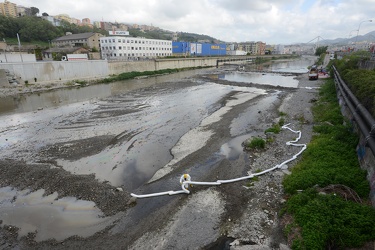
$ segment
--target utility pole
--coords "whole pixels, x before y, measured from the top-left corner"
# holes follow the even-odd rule
[[[17,35],[18,43],[20,58],[21,58],[21,62],[23,62],[23,60],[21,52],[21,45],[20,40],[18,32]]]

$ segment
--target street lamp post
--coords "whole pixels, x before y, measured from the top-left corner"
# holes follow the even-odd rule
[[[357,30],[351,30],[349,34],[349,38],[350,38],[353,31],[359,31]]]
[[[355,44],[357,44],[358,37],[360,29],[361,24],[365,22],[371,22],[374,20],[369,19],[371,20],[365,20],[361,22],[360,22],[357,32],[356,41],[355,39]]]

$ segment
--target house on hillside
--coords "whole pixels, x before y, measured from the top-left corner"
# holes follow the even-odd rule
[[[72,34],[68,34],[62,37],[57,38],[53,40],[52,41],[52,46],[55,47],[86,47],[90,49],[94,48],[98,50],[100,49],[100,37],[103,37],[103,35],[99,33],[87,32],[89,33]]]

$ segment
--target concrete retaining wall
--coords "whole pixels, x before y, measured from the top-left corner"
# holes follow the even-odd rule
[[[110,62],[108,63],[109,73],[111,75],[117,75],[126,72],[130,72],[135,71],[139,72],[146,71],[154,71],[156,70],[155,66],[155,62],[152,60],[148,61],[136,61],[132,62],[128,61],[114,62]]]
[[[120,62],[109,62],[109,71],[111,75],[115,75],[120,74],[126,72],[136,71],[140,72],[145,71],[153,71],[167,69],[189,68],[194,67],[212,66],[216,66],[216,62],[218,58],[181,58],[179,59],[160,59],[145,61]]]
[[[347,118],[351,121],[353,121],[354,130],[359,136],[359,142],[357,146],[357,154],[361,168],[367,171],[367,179],[370,185],[370,193],[369,197],[371,201],[373,207],[375,207],[375,157],[370,148],[365,146],[366,144],[366,139],[364,135],[363,135],[358,127],[350,110],[343,99],[342,95],[338,95],[339,102],[341,109],[341,113]]]
[[[4,69],[0,69],[0,87],[8,87],[9,85],[9,83],[6,75],[6,71]]]
[[[371,61],[371,60],[369,61],[360,61],[359,64],[359,68],[362,69],[371,70],[375,69],[375,61]]]
[[[109,62],[105,60],[92,60],[76,62],[65,61],[29,62],[0,63],[0,69],[7,69],[12,75],[16,76],[18,82],[23,83],[27,81],[30,83],[45,83],[63,80],[64,81],[86,79],[104,78],[112,75],[116,75],[127,72],[135,71],[139,72],[146,71],[151,71],[167,69],[192,68],[197,67],[205,67],[209,66],[214,67],[219,59],[228,59],[228,57],[212,57],[204,58],[199,57],[195,58],[163,59],[150,60],[148,61],[133,61]],[[244,57],[230,57],[231,61],[244,60]]]
[[[25,62],[36,62],[36,58],[34,54],[24,54],[4,53],[0,53],[0,63],[6,63]]]
[[[0,63],[0,69],[5,69],[9,70],[12,74],[16,76],[19,82],[23,82],[28,81],[29,83],[42,82],[50,82],[62,80],[92,79],[107,77],[109,74],[108,64],[107,61],[101,60],[91,60],[82,62],[56,61],[46,62],[24,63]]]

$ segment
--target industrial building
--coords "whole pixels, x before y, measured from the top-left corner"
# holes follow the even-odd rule
[[[165,40],[149,39],[136,37],[120,36],[109,36],[100,38],[101,50],[102,59],[115,60],[142,60],[155,58],[160,57],[172,56],[172,41]]]
[[[181,42],[172,42],[172,51],[173,55],[186,56],[224,56],[226,55],[227,49],[226,44],[217,44],[203,43]]]
[[[54,39],[52,42],[53,47],[87,47],[91,49],[95,48],[99,50],[100,44],[99,38],[104,36],[103,35],[99,33],[87,32],[89,33],[72,34],[68,34],[65,36]]]

